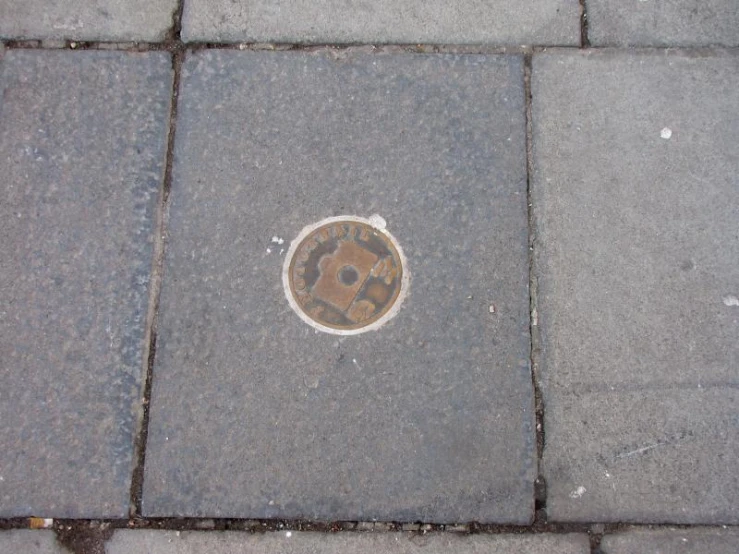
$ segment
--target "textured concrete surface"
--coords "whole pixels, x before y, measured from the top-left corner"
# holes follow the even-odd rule
[[[54,531],[23,530],[11,530],[9,531],[0,531],[0,553],[5,554],[68,554],[67,550],[63,548],[57,543]]]
[[[481,43],[497,45],[578,45],[580,40],[579,5],[578,0],[523,0],[518,2],[469,0],[455,2],[410,0],[403,1],[383,0],[372,2],[355,2],[343,0],[331,0],[326,2],[271,0],[188,0],[185,4],[182,37],[188,41],[244,41],[322,43]]]
[[[736,0],[587,0],[587,12],[589,25],[588,36],[593,46],[703,46],[710,45],[733,46],[739,45],[739,6]]]
[[[604,537],[600,547],[603,554],[631,554],[637,552],[656,552],[660,554],[734,554],[739,551],[739,533],[736,529],[698,528],[685,529],[632,530]]]
[[[465,554],[585,554],[590,552],[588,535],[536,535],[520,536],[508,535],[468,536],[449,534],[361,533],[328,534],[293,532],[255,534],[228,532],[191,532],[135,531],[122,530],[115,533],[113,539],[106,545],[106,554],[128,554],[132,552],[145,552],[149,554],[193,554],[203,552],[213,553],[284,554],[297,552],[333,554],[446,554],[450,552]]]
[[[171,86],[171,65],[168,55],[14,50],[6,52],[0,66],[0,166],[2,198],[0,205],[0,307],[0,517],[28,515],[64,517],[122,516],[127,513],[136,417],[139,404],[155,204],[163,172]]]
[[[84,40],[141,41],[157,41],[165,39],[166,31],[172,26],[172,17],[177,5],[177,0],[127,0],[123,2],[116,0],[0,0],[0,37],[8,39],[61,39]]]
[[[534,203],[538,228],[536,272],[539,280],[538,316],[543,339],[542,372],[546,411],[546,445],[542,467],[548,483],[548,512],[554,520],[736,523],[739,518],[735,500],[739,491],[738,365],[739,297],[739,170],[739,57],[728,52],[694,57],[661,53],[608,52],[604,53],[554,53],[535,56],[533,65],[534,169]]]
[[[162,293],[143,506],[146,516],[168,515],[448,521],[462,520],[528,522],[532,515],[532,485],[536,474],[529,353],[526,187],[522,58],[518,57],[391,55],[359,53],[238,52],[203,51],[187,58],[183,71],[165,281]],[[410,293],[398,315],[378,331],[343,338],[315,331],[294,314],[283,293],[281,275],[286,247],[303,227],[329,216],[352,214],[366,217],[377,212],[405,251],[412,276]]]

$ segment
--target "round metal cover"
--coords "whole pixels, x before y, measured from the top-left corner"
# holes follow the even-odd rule
[[[330,218],[305,228],[291,245],[285,262],[283,282],[288,300],[295,311],[305,322],[322,331],[344,335],[356,334],[377,328],[397,313],[408,286],[409,276],[402,251],[393,238],[386,230],[384,220],[378,216],[367,219],[350,216]]]

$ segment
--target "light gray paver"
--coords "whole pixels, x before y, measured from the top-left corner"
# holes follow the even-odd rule
[[[10,530],[8,531],[0,531],[0,553],[5,554],[68,554],[67,550],[63,548],[57,543],[54,531],[23,530]]]
[[[579,5],[578,0],[524,0],[516,2],[502,1],[461,0],[457,2],[411,0],[407,1],[379,0],[372,2],[355,2],[344,0],[317,2],[305,0],[296,1],[276,0],[188,0],[185,4],[182,36],[185,41],[242,41],[320,43],[479,43],[517,46],[523,44],[554,45],[578,45],[580,40]]]
[[[164,166],[171,85],[171,63],[166,53],[140,54],[14,50],[6,52],[0,64],[0,169],[2,193],[0,205],[0,361],[0,517],[31,515],[47,517],[117,517],[127,514],[136,418],[139,409],[154,216]]]
[[[158,41],[164,39],[167,31],[173,24],[173,14],[177,5],[177,0],[127,0],[123,2],[119,0],[0,0],[0,37],[8,39],[52,39],[130,41]]]
[[[242,52],[231,50],[197,52],[184,62],[165,276],[161,302],[143,504],[146,516],[170,515],[412,521],[531,521],[536,470],[529,360],[527,237],[523,60],[519,57],[392,55],[362,53]],[[350,338],[319,333],[301,321],[286,302],[281,279],[285,250],[303,227],[329,216],[381,214],[406,254],[412,278],[410,293],[398,315],[379,330]]]
[[[734,554],[739,551],[739,533],[736,529],[698,528],[684,529],[632,530],[604,537],[601,544],[602,554],[632,554],[638,552],[654,552],[660,554]]]
[[[537,244],[538,312],[542,335],[542,372],[546,411],[546,445],[542,467],[548,484],[548,513],[553,520],[725,523],[739,521],[736,499],[739,489],[738,351],[739,309],[731,299],[739,295],[739,149],[739,57],[733,54],[687,56],[659,53],[606,52],[602,53],[552,53],[535,56],[533,64],[534,201],[538,230]]]
[[[510,535],[466,536],[451,534],[435,534],[423,535],[404,533],[351,533],[329,534],[294,532],[255,534],[232,532],[188,532],[138,531],[121,530],[116,532],[106,548],[106,554],[128,554],[132,552],[145,552],[149,554],[192,554],[204,552],[215,554],[227,553],[240,554],[278,554],[298,552],[332,554],[446,554],[452,552],[463,554],[588,554],[590,550],[588,535]]]
[[[589,25],[588,36],[592,46],[705,46],[710,45],[733,46],[739,45],[739,5],[736,0],[587,0],[587,13]]]

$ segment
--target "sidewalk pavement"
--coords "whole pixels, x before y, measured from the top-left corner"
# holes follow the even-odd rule
[[[371,554],[379,552],[390,554],[445,554],[451,552],[463,554],[586,554],[592,551],[588,535],[573,533],[556,534],[476,535],[468,536],[449,533],[421,535],[413,533],[352,533],[330,534],[295,532],[252,534],[239,532],[149,531],[120,530],[112,533],[110,538],[98,552],[102,554],[128,554],[134,552],[153,554],[192,554],[206,552],[213,554],[290,554],[297,552],[320,552],[326,554]],[[700,528],[684,529],[664,529],[656,530],[634,530],[615,533],[605,537],[599,548],[605,554],[631,554],[635,552],[663,552],[671,554],[734,554],[739,548],[739,534],[735,531]],[[28,554],[67,554],[68,552],[51,531],[14,530],[5,532],[1,537],[5,552],[22,552]]]
[[[331,3],[198,0],[148,2],[0,0],[0,167],[2,174],[0,285],[0,529],[0,551],[61,552],[50,531],[24,531],[29,515],[107,526],[105,552],[413,551],[630,552],[658,544],[669,552],[736,552],[739,422],[737,414],[739,306],[739,9],[735,0],[669,3],[657,1],[571,0]],[[303,534],[290,524],[301,521],[453,523],[480,534],[464,538],[447,532]],[[178,520],[284,520],[291,530],[263,534],[145,530],[156,519],[169,529]],[[310,231],[328,217],[348,218]]]

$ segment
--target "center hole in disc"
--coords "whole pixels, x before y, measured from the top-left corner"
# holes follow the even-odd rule
[[[347,286],[351,286],[359,279],[359,275],[356,269],[352,266],[347,265],[343,267],[339,270],[339,279],[341,283]]]

